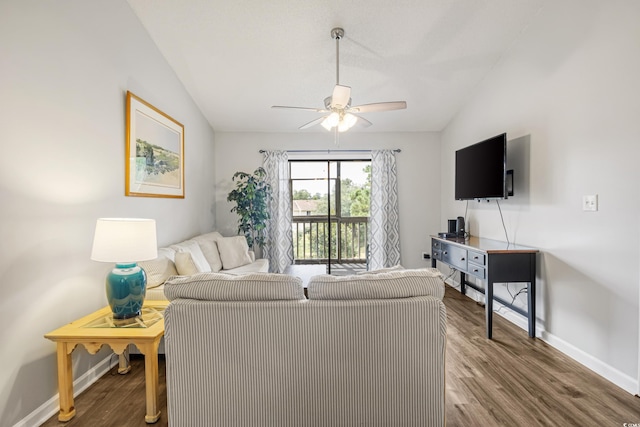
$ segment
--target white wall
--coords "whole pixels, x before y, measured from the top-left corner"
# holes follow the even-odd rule
[[[3,154],[0,158],[0,280],[0,321],[2,325],[0,353],[0,425],[14,425],[48,401],[55,406],[57,389],[55,344],[43,338],[44,334],[105,305],[104,278],[110,266],[88,260],[96,218],[118,216],[156,218],[159,244],[171,243],[214,227],[214,172],[213,131],[146,33],[127,3],[121,0],[47,2],[43,1],[3,0],[0,4],[0,144]],[[124,195],[125,97],[128,89],[185,125],[186,199],[137,198]],[[95,366],[108,352],[89,357],[84,349],[77,349],[72,357],[76,377]],[[25,422],[32,426],[39,420]]]
[[[442,217],[446,218],[464,214],[464,203],[453,200],[453,162],[455,150],[504,131],[508,133],[508,158],[516,173],[515,198],[501,202],[510,241],[539,248],[538,281],[539,324],[544,339],[631,392],[637,392],[638,364],[639,223],[630,220],[638,217],[640,201],[638,197],[640,136],[640,27],[637,22],[640,11],[640,3],[635,1],[564,0],[559,2],[548,1],[508,54],[480,86],[464,108],[442,134]],[[505,240],[496,204],[470,202],[470,233],[484,237]],[[582,195],[598,194],[599,212],[582,212]]]
[[[431,264],[421,259],[421,252],[429,252],[430,244],[428,236],[441,230],[438,205],[440,198],[440,159],[439,135],[435,133],[345,133],[340,136],[339,145],[335,145],[332,133],[305,132],[295,133],[221,133],[216,133],[216,178],[216,222],[218,230],[225,235],[235,235],[237,231],[237,215],[229,211],[234,205],[226,201],[227,195],[234,185],[231,179],[236,171],[253,172],[257,167],[262,165],[263,155],[259,153],[259,149],[278,150],[299,150],[309,149],[348,150],[389,149],[398,148],[402,150],[396,157],[397,162],[401,244],[401,263],[408,268],[427,267]]]

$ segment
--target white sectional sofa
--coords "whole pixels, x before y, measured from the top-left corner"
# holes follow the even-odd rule
[[[443,303],[444,285],[440,272],[424,269],[338,277],[322,275],[311,278],[306,299],[299,278],[280,274],[260,273],[235,276],[217,273],[206,273],[170,279],[164,287],[170,303],[165,312],[165,336],[168,413],[169,424],[175,427],[204,426],[445,426],[445,377],[446,311]]]
[[[158,259],[140,262],[139,265],[147,272],[147,281],[146,300],[165,300],[164,287],[165,281],[173,276],[190,276],[198,273],[219,272],[234,274],[260,272],[269,272],[269,264],[267,259],[255,259],[255,253],[249,250],[245,236],[223,237],[220,233],[213,231],[166,247],[158,248]]]

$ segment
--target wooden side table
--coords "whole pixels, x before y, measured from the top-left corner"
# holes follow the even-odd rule
[[[129,344],[134,344],[145,357],[146,405],[145,422],[154,423],[158,421],[160,414],[158,407],[158,384],[159,378],[157,353],[160,341],[164,334],[164,322],[163,313],[169,301],[150,301],[143,306],[141,317],[124,320],[114,320],[109,306],[46,334],[45,338],[57,343],[57,355],[58,383],[60,406],[59,421],[67,422],[76,415],[73,393],[73,383],[72,360],[71,354],[78,344],[82,344],[90,354],[96,354],[101,347],[106,344],[117,354],[121,356],[121,360],[119,372],[124,373],[128,372],[128,368],[122,364],[122,355]]]

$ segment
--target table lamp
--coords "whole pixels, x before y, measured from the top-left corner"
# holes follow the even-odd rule
[[[96,224],[91,259],[102,262],[115,262],[115,268],[106,276],[106,292],[108,302],[112,310],[114,319],[126,319],[140,315],[146,292],[146,286],[147,280],[145,271],[136,262],[157,258],[156,222],[152,219],[126,218],[99,218]]]

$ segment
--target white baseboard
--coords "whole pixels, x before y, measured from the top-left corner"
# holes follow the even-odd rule
[[[636,395],[639,389],[639,385],[638,380],[621,372],[609,365],[545,330],[538,323],[536,326],[536,337],[542,340],[559,351],[631,394]],[[497,314],[526,331],[528,331],[528,321],[526,317],[495,301],[494,302],[494,314]],[[474,301],[484,303],[484,294],[476,291],[473,288],[467,287],[465,295]],[[449,279],[446,284],[460,291],[460,286],[456,281]]]
[[[636,395],[638,391],[638,381],[587,353],[577,348],[571,344],[543,330],[539,337],[550,345],[614,384],[623,389],[631,394]]]
[[[74,398],[94,383],[112,368],[118,365],[118,358],[107,356],[95,366],[87,371],[86,373],[76,379],[73,386],[74,394]],[[40,425],[59,412],[59,395],[58,393],[13,426],[14,427],[27,427]]]

